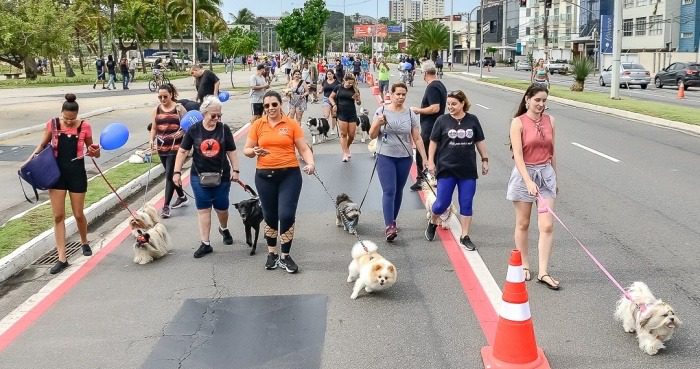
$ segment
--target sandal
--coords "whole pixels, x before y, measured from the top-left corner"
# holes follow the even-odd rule
[[[531,281],[532,277],[531,276],[530,270],[527,268],[523,268],[524,273],[525,277],[524,281]]]
[[[558,284],[554,284],[554,279],[548,274],[546,274],[540,277],[538,275],[537,279],[538,283],[544,284],[546,287],[552,290],[559,290],[560,286]],[[549,277],[549,278],[552,283],[550,283],[544,280],[545,277]]]

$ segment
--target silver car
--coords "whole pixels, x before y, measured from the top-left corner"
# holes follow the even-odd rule
[[[642,89],[646,89],[651,82],[650,72],[645,69],[642,65],[634,63],[621,63],[620,72],[620,86],[624,88],[630,85],[639,85]],[[612,82],[612,66],[610,66],[603,70],[599,79],[600,86],[610,85]]]
[[[527,60],[519,60],[515,63],[514,67],[515,71],[519,71],[523,70],[524,71],[528,71],[532,70],[532,68],[530,64]]]

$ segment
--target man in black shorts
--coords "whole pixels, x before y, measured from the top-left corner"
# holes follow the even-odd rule
[[[203,69],[201,65],[194,65],[191,69],[191,75],[199,80],[197,84],[197,101],[202,102],[204,97],[208,95],[218,95],[219,91],[219,87],[220,81],[216,74],[211,71]]]

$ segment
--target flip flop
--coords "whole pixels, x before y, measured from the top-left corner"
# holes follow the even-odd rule
[[[531,281],[532,277],[531,276],[530,270],[527,268],[523,268],[523,270],[525,274],[525,281]]]
[[[537,279],[538,283],[544,284],[546,287],[552,290],[559,290],[561,286],[553,284],[554,280],[549,274],[546,274],[541,277],[538,276]],[[544,280],[545,277],[549,277],[552,283],[550,283]]]

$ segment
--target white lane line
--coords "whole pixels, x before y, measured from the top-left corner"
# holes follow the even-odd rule
[[[596,150],[583,145],[572,141],[572,145],[576,146],[592,153],[600,156],[611,161],[616,163],[620,162],[620,160]]]
[[[491,108],[485,106],[477,103],[478,104],[474,104],[476,105],[487,110],[490,110]]]

